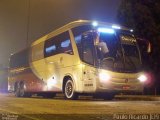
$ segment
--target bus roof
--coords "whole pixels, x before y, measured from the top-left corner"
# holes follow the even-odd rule
[[[38,39],[31,44],[31,46],[33,46],[42,42],[50,38],[63,32],[75,27],[83,25],[92,25],[93,21],[94,22],[96,21],[88,20],[76,20],[78,21],[74,21],[67,24],[53,31]],[[98,24],[110,27],[114,25],[115,26],[120,26],[120,29],[128,31],[129,31],[131,30],[127,28],[119,25],[109,23],[103,22],[99,22],[97,21]]]

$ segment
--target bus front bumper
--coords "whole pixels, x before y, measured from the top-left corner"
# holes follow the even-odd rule
[[[136,83],[124,83],[112,82],[113,81],[109,82],[103,83],[99,82],[99,84],[97,84],[97,87],[96,92],[113,92],[111,91],[118,92],[127,92],[125,93],[130,92],[137,92],[138,93],[143,92],[144,85],[141,83],[140,82]]]

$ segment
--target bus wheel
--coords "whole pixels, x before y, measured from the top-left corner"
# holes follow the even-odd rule
[[[19,84],[20,88],[19,86],[19,97],[31,97],[31,95],[32,94],[25,92],[25,84],[23,82]]]
[[[14,93],[16,97],[20,97],[20,87],[18,83],[17,84],[16,82],[15,86],[14,90],[15,89]]]
[[[19,96],[22,97],[24,96],[25,92],[24,87],[24,83],[20,83],[19,86]]]
[[[66,99],[70,99],[73,100],[78,98],[78,94],[76,93],[75,93],[74,89],[74,85],[73,81],[69,79],[68,81],[67,79],[67,83],[66,81],[64,91],[65,97]]]

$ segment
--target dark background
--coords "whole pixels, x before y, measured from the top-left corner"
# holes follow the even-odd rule
[[[159,52],[160,46],[156,46],[160,43],[158,37],[160,25],[158,28],[159,22],[159,17],[160,8],[159,10],[160,2],[153,0],[154,1],[146,0],[100,0],[0,0],[0,53],[0,88],[7,88],[3,85],[7,86],[6,82],[7,80],[7,69],[3,69],[8,67],[9,59],[10,54],[17,52],[29,46],[32,42],[50,32],[72,21],[81,19],[94,20],[115,23],[120,23],[121,25],[128,26],[134,29],[134,32],[138,37],[148,39],[151,43],[153,52],[147,57],[142,56],[144,64],[144,68],[147,68],[148,71],[151,72],[151,76],[154,76],[149,87],[151,86],[152,90],[149,88],[149,91],[153,94],[156,89],[154,88],[159,88],[159,94],[160,92],[160,87],[159,81],[160,77],[158,76],[160,72],[159,62],[160,58]],[[6,78],[2,76],[6,74]]]
[[[31,42],[44,35],[59,27],[60,27],[69,22],[80,19],[85,19],[96,20],[115,23],[116,22],[116,18],[117,10],[121,0],[0,0],[0,43],[1,41],[0,48],[0,64],[3,65],[7,66],[8,64],[8,60],[11,53],[14,53],[23,49],[31,44]]]

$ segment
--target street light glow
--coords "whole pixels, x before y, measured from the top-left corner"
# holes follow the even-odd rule
[[[97,21],[93,21],[92,25],[95,27],[98,26],[98,22]]]

